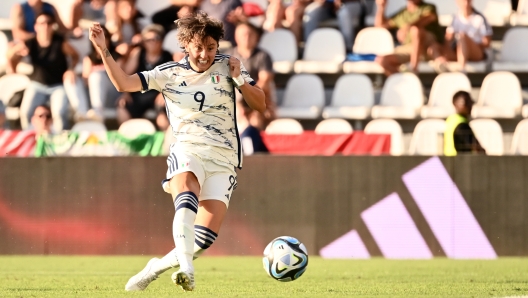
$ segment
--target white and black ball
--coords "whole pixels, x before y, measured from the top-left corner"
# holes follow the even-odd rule
[[[265,270],[268,275],[274,279],[279,281],[286,282],[292,281],[297,279],[306,271],[308,263],[308,254],[305,245],[295,238],[288,236],[281,236],[271,241],[266,247],[264,251],[263,264]]]

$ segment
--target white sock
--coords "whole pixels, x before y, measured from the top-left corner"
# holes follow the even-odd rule
[[[206,227],[195,225],[195,236],[194,251],[194,255],[193,259],[197,259],[201,254],[213,244],[216,239],[217,235],[216,233]],[[180,265],[178,259],[176,255],[176,249],[173,249],[167,254],[157,262],[153,264],[153,268],[156,273],[160,274],[172,268],[176,267]]]
[[[194,223],[198,208],[198,197],[192,192],[182,192],[176,196],[174,203],[176,211],[173,223],[173,236],[175,243],[176,256],[182,270],[193,270],[192,261],[193,261],[195,236]]]

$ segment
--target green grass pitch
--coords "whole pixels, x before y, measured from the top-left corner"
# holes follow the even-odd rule
[[[325,260],[315,257],[310,258],[307,272],[297,281],[286,283],[277,282],[268,277],[262,268],[261,258],[255,257],[204,257],[195,261],[197,289],[193,292],[185,293],[170,282],[170,275],[173,270],[162,275],[143,292],[124,292],[124,286],[129,277],[141,270],[149,259],[148,257],[110,256],[106,257],[96,256],[91,257],[79,256],[0,256],[0,297],[177,297],[379,297],[519,297],[528,294],[528,258],[506,258],[490,261],[468,261],[441,259],[425,261],[397,261],[380,259],[366,260]]]

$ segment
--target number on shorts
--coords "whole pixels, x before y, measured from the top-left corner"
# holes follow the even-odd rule
[[[205,94],[203,92],[199,91],[194,94],[194,100],[199,103],[200,103],[200,106],[199,111],[203,111],[202,110],[205,100]]]

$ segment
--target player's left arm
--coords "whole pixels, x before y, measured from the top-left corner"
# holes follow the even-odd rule
[[[237,58],[231,56],[229,59],[230,70],[230,74],[234,82],[239,85],[238,87],[242,94],[244,99],[251,108],[262,113],[266,110],[265,96],[263,90],[255,84],[253,85],[249,83],[243,77],[242,73],[245,69]]]

